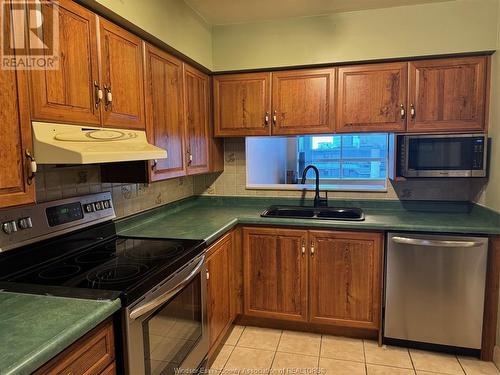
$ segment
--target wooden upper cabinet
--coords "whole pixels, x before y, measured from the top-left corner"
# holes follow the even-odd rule
[[[220,338],[232,322],[231,301],[232,292],[231,287],[231,259],[233,247],[233,234],[229,233],[210,247],[207,251],[207,311],[209,331],[209,336],[210,348]]]
[[[0,70],[0,117],[0,158],[1,162],[0,175],[0,208],[31,203],[35,202],[35,191],[34,184],[28,185],[28,179],[30,166],[25,154],[26,149],[32,153],[31,125],[30,121],[26,72],[22,71]]]
[[[98,85],[100,81],[98,67],[96,28],[96,16],[86,9],[69,0],[60,0],[58,10],[59,36],[59,47],[60,51],[59,68],[52,70],[30,70],[32,117],[35,120],[58,121],[98,125],[100,121],[100,110],[96,104],[96,89],[94,82]],[[48,2],[41,3],[43,18],[52,20],[54,12],[54,3]],[[45,28],[50,26],[52,22],[44,22],[45,27],[39,30],[41,40],[52,37],[52,31]]]
[[[325,231],[309,231],[310,246],[315,249],[314,254],[311,258],[310,279],[310,322],[315,323],[371,329],[378,329],[380,324],[381,291],[382,277],[382,234],[378,233]]]
[[[192,174],[205,173],[209,171],[209,138],[211,135],[209,131],[209,91],[209,77],[184,63],[184,91],[185,121],[187,152],[187,174]]]
[[[338,132],[404,131],[406,125],[407,107],[407,75],[408,63],[375,64],[345,67],[339,67],[338,72],[337,109],[337,119],[336,128]]]
[[[296,321],[307,321],[307,254],[303,254],[302,249],[306,247],[307,237],[307,231],[288,229],[262,228],[243,228],[244,286],[244,311],[246,315]]]
[[[334,106],[335,68],[328,69],[310,69],[276,72],[272,73],[272,105],[273,135],[285,135],[319,133],[332,133],[334,129]]]
[[[251,73],[247,74],[237,74],[214,76],[213,81],[214,105],[214,114],[215,136],[235,136],[266,135],[270,134],[271,108],[271,73]]]
[[[409,71],[409,104],[414,107],[414,114],[409,116],[408,131],[420,132],[445,131],[484,131],[487,127],[485,121],[486,116],[488,64],[488,56],[475,57],[453,58],[410,62]]]
[[[102,88],[104,93],[103,114],[103,125],[109,127],[145,129],[144,79],[143,64],[143,43],[141,39],[104,19],[100,18],[100,41],[102,68]]]
[[[148,140],[157,146],[167,150],[168,158],[158,160],[151,167],[150,179],[153,181],[185,175],[185,156],[183,98],[182,82],[183,78],[182,62],[168,54],[150,45],[146,45],[146,118]]]

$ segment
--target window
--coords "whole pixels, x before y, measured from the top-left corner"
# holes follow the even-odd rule
[[[255,188],[268,188],[272,187],[290,189],[300,189],[314,185],[314,172],[309,171],[307,175],[306,186],[300,184],[303,171],[307,165],[313,165],[317,167],[320,173],[320,184],[322,189],[339,190],[386,190],[388,155],[388,133],[371,133],[369,134],[355,134],[285,137],[250,137],[246,139],[247,165],[247,186]]]

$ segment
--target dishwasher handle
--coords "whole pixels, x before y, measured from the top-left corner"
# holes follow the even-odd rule
[[[416,238],[397,236],[392,237],[392,241],[396,243],[403,244],[420,246],[435,247],[445,247],[449,248],[454,247],[460,247],[465,248],[478,247],[484,244],[481,242],[471,241],[449,240],[437,240]]]

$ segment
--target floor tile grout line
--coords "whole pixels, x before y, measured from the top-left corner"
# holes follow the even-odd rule
[[[247,326],[243,326],[243,329],[242,329],[240,334],[234,345],[232,350],[228,357],[224,363],[223,367],[221,371],[222,373],[226,368],[226,366],[231,356],[236,348],[239,341],[246,327]],[[225,341],[223,345],[226,345],[226,343]],[[237,326],[234,326],[233,329],[234,331],[234,328]]]
[[[273,357],[269,368],[268,374],[270,374],[276,357],[277,351],[278,348],[283,334],[283,330],[281,330],[279,339],[275,349]]]
[[[467,375],[467,372],[463,366],[457,355],[455,355],[455,358],[459,364],[464,374]]]
[[[366,357],[365,345],[365,341],[366,340],[362,339],[363,355],[364,361],[365,375],[368,373]]]
[[[318,359],[317,364],[318,370],[320,370],[320,362],[322,350],[323,340],[323,336],[325,335],[321,334],[320,337],[320,345]],[[319,373],[319,371],[317,372]]]

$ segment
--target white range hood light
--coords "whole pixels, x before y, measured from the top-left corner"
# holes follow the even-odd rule
[[[148,143],[145,131],[90,127],[85,126],[37,122],[32,122],[34,150],[35,157],[38,164],[90,164],[146,160],[163,159],[167,158],[167,151]]]

